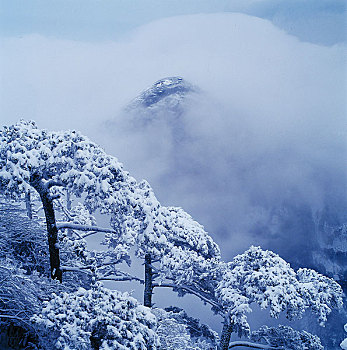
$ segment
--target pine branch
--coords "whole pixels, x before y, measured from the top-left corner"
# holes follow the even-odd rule
[[[111,233],[117,234],[118,233],[114,230],[109,228],[102,228],[95,226],[87,225],[77,224],[66,222],[59,222],[61,223],[57,223],[57,226],[58,230],[66,229],[70,229],[82,231],[93,231],[82,237],[84,238],[92,234],[94,234],[98,232]]]
[[[99,281],[117,281],[115,282],[124,281],[133,281],[133,280],[137,281],[141,284],[144,284],[144,280],[141,279],[134,276],[128,276],[130,277],[114,278],[109,277],[101,278],[96,279]]]
[[[92,273],[88,271],[84,271],[88,269],[84,268],[74,267],[65,266],[61,266],[61,270],[64,272],[77,272],[84,273],[89,275],[93,274]]]

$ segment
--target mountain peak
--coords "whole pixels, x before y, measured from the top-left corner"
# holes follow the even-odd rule
[[[157,108],[164,107],[169,110],[173,110],[179,107],[180,103],[184,100],[187,95],[193,92],[197,92],[198,89],[181,77],[167,77],[157,81],[150,87],[145,90],[136,98],[129,104],[127,109],[153,109]]]

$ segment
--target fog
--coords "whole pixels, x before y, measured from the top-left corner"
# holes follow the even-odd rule
[[[152,186],[159,200],[165,205],[181,206],[206,228],[220,245],[224,259],[230,259],[253,244],[274,250],[297,266],[312,264],[311,254],[317,244],[316,234],[319,218],[329,210],[333,212],[333,224],[338,225],[346,220],[346,103],[345,45],[324,46],[302,41],[280,29],[269,21],[243,14],[225,13],[182,16],[158,20],[138,28],[124,40],[89,43],[31,35],[18,38],[2,38],[1,49],[6,53],[1,59],[2,72],[1,95],[1,124],[16,122],[19,118],[34,119],[40,127],[55,129],[77,128],[104,147],[123,162],[126,169],[139,180],[145,177]],[[185,100],[183,115],[173,119],[163,110],[149,123],[143,123],[123,109],[129,102],[157,80],[169,76],[181,76],[200,90]]]
[[[343,44],[329,47],[302,42],[280,30],[268,21],[241,14],[210,14],[168,18],[154,22],[139,28],[125,41],[97,43],[85,43],[33,36],[2,39],[2,47],[7,54],[2,58],[2,95],[1,107],[3,123],[10,123],[22,118],[36,120],[40,127],[52,129],[76,128],[87,134],[117,156],[138,179],[146,178],[154,188],[159,199],[165,204],[180,205],[188,211],[224,244],[224,252],[229,256],[246,248],[251,243],[264,243],[261,236],[276,234],[276,213],[285,202],[317,212],[325,206],[329,197],[332,202],[339,202],[345,191],[344,163],[346,146],[344,125],[346,112],[344,100],[346,92]],[[148,126],[126,125],[129,118],[122,109],[144,89],[162,77],[180,75],[202,90],[186,101],[185,112],[175,124],[163,115]],[[102,126],[108,121],[113,121],[114,129],[107,128],[107,136]],[[177,129],[184,133],[180,140],[177,136]],[[225,245],[225,239],[230,239],[230,245]]]

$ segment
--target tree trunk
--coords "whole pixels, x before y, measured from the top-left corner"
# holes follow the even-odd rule
[[[152,262],[150,254],[146,254],[145,257],[145,278],[144,299],[144,306],[152,308],[152,303],[153,283],[153,273],[151,265]],[[146,349],[151,350],[154,348],[150,345],[148,345]]]
[[[66,200],[67,210],[70,211],[72,206],[71,196],[69,191],[67,188],[66,193]]]
[[[62,283],[62,271],[60,268],[60,263],[59,248],[57,247],[58,239],[58,230],[56,225],[55,214],[53,206],[53,202],[50,197],[49,190],[44,185],[41,178],[36,175],[31,177],[31,184],[36,190],[39,194],[42,202],[45,215],[47,228],[49,249],[50,260],[51,276],[52,279],[57,279]]]
[[[27,215],[29,219],[32,219],[32,209],[31,200],[30,189],[25,195],[25,201],[26,205]]]
[[[70,192],[67,188],[66,191],[66,203],[67,209],[70,213],[72,205],[71,199]],[[73,230],[69,229],[67,231],[69,237],[73,236],[72,235],[72,231]]]
[[[145,279],[144,298],[144,306],[151,307],[152,305],[152,297],[153,287],[152,282],[153,274],[151,264],[151,258],[150,254],[146,254],[145,257]]]
[[[94,324],[92,332],[90,338],[91,346],[93,350],[99,350],[102,344],[103,340],[106,340],[107,332],[107,326],[106,324],[101,322],[102,321],[99,321],[95,324]]]
[[[221,337],[220,340],[219,350],[228,350],[231,337],[232,330],[233,330],[232,324],[226,317],[224,321]]]

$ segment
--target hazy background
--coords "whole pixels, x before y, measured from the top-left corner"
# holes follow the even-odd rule
[[[272,249],[296,266],[315,266],[314,253],[320,249],[319,235],[324,225],[334,227],[346,222],[346,33],[345,20],[346,10],[344,1],[299,0],[179,1],[15,1],[0,1],[0,72],[0,120],[2,124],[15,123],[19,118],[34,119],[41,128],[58,129],[74,128],[80,130],[120,159],[136,179],[147,178],[162,204],[181,206],[206,228],[220,245],[224,259],[230,259],[253,244]],[[201,89],[184,103],[184,114],[172,121],[163,111],[156,120],[146,125],[134,122],[123,109],[129,102],[157,80],[167,76],[180,76]],[[208,322],[209,314],[203,316],[198,304],[194,313]]]

